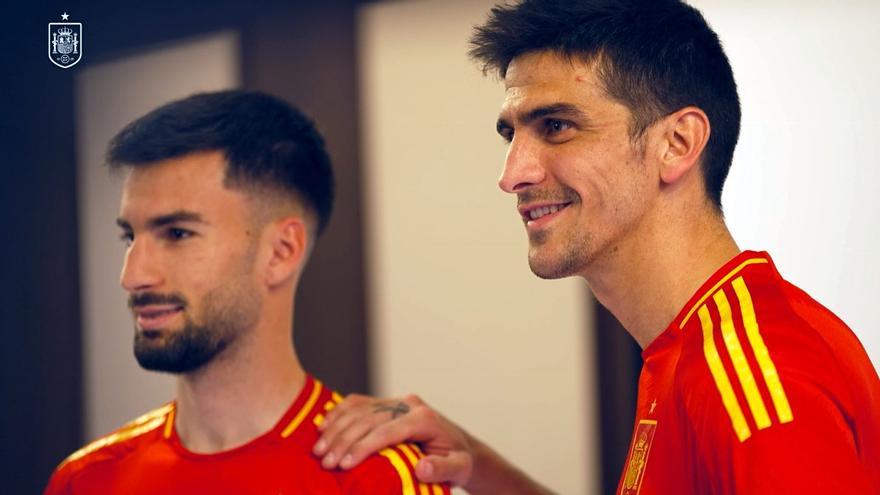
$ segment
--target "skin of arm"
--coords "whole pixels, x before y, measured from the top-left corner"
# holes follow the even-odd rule
[[[504,493],[516,495],[545,495],[553,493],[537,483],[485,444],[433,409],[417,396],[411,395],[398,399],[380,399],[359,395],[351,395],[327,414],[320,428],[322,435],[312,451],[315,455],[322,458],[322,466],[328,469],[351,469],[371,454],[389,446],[407,441],[418,442],[426,456],[416,465],[416,474],[420,481],[428,483],[447,482],[463,488],[473,495]]]

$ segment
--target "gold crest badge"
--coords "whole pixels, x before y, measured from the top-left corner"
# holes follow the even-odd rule
[[[627,460],[626,469],[621,492],[621,495],[637,495],[640,490],[651,447],[657,426],[657,420],[640,420],[634,431],[632,443]]]

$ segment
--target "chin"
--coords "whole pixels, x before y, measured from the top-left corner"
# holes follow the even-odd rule
[[[562,249],[550,249],[549,242],[537,246],[533,244],[530,247],[528,260],[531,271],[537,276],[543,279],[558,279],[577,275],[584,272],[591,258],[588,251],[582,247],[584,243],[576,243],[568,244]]]
[[[544,257],[529,255],[529,265],[532,272],[541,279],[561,279],[575,274],[565,262],[558,260],[549,260]]]

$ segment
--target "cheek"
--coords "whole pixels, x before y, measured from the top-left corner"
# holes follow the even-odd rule
[[[564,183],[576,191],[584,206],[585,214],[591,216],[594,221],[603,219],[610,222],[624,221],[648,199],[649,191],[647,179],[643,164],[629,155],[613,149],[603,149],[582,158],[576,166],[570,167]]]
[[[576,192],[583,205],[589,210],[600,210],[612,200],[614,195],[616,186],[613,171],[614,165],[607,164],[604,156],[593,154],[583,156],[578,160],[569,164],[562,169],[562,184]]]
[[[191,297],[197,298],[213,290],[219,285],[224,283],[229,277],[229,260],[213,249],[192,251],[176,259],[174,268],[169,275],[174,285],[184,292],[189,292]]]
[[[618,174],[614,179],[613,187],[615,191],[615,216],[621,224],[629,224],[641,217],[650,205],[652,200],[652,194],[650,180],[646,173],[644,163],[633,161],[622,163],[626,173]]]

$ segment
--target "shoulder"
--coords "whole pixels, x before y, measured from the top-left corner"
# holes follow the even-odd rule
[[[712,430],[697,432],[702,435],[731,435],[734,442],[742,443],[760,432],[777,430],[781,427],[810,436],[815,429],[800,432],[808,423],[818,427],[828,421],[836,426],[849,424],[856,412],[865,408],[864,401],[878,389],[876,374],[862,346],[849,328],[830,311],[779,275],[769,258],[757,256],[751,264],[742,264],[722,277],[695,300],[680,325],[683,342],[675,373],[676,392],[685,408],[686,418],[692,425],[712,425]]]
[[[719,357],[721,362],[732,364],[735,371],[748,371],[743,366],[748,364],[761,374],[771,373],[779,367],[797,369],[807,373],[817,370],[817,364],[835,366],[852,357],[864,364],[869,362],[863,348],[851,330],[830,311],[801,290],[782,278],[767,255],[750,259],[726,275],[694,301],[680,325],[684,335],[684,364],[702,363],[702,369],[715,375]]]
[[[362,493],[413,494],[437,495],[450,494],[449,486],[438,484],[426,484],[419,481],[415,473],[415,466],[424,455],[418,446],[414,444],[399,444],[372,455],[353,469],[342,474],[341,484],[345,493],[358,494]]]
[[[828,492],[865,492],[851,488],[864,486],[866,458],[859,458],[876,409],[869,403],[880,387],[869,359],[850,329],[827,309],[781,277],[768,257],[756,257],[709,285],[705,293],[696,297],[680,326],[682,345],[675,372],[675,393],[682,412],[679,419],[697,451],[704,472],[714,473],[714,479],[727,479],[747,493],[770,493],[775,490],[808,492],[818,486],[849,487]]]
[[[755,266],[746,268],[722,280],[708,291],[692,308],[692,318],[682,329],[685,333],[677,374],[677,384],[689,413],[702,419],[713,416],[730,426],[716,425],[723,431],[732,432],[741,443],[758,431],[791,423],[798,412],[805,413],[815,408],[823,393],[837,393],[846,388],[844,374],[839,373],[840,358],[838,349],[828,339],[847,340],[852,333],[830,312],[780,277],[772,266]]]
[[[126,424],[117,430],[93,441],[73,453],[60,463],[53,474],[48,487],[46,493],[64,493],[65,487],[78,475],[96,466],[120,459],[133,450],[152,432],[159,430],[165,426],[169,416],[173,414],[174,406],[170,403],[145,414]]]
[[[352,469],[345,471],[333,471],[342,493],[353,495],[374,493],[410,495],[441,495],[451,493],[447,485],[420,483],[416,476],[415,467],[424,454],[416,444],[399,444],[385,449],[370,456]],[[312,379],[313,387],[308,393],[308,399],[291,426],[302,432],[302,440],[310,447],[318,439],[317,427],[323,421],[324,415],[342,401],[343,397],[316,379]],[[301,423],[305,423],[306,428],[295,428]]]

